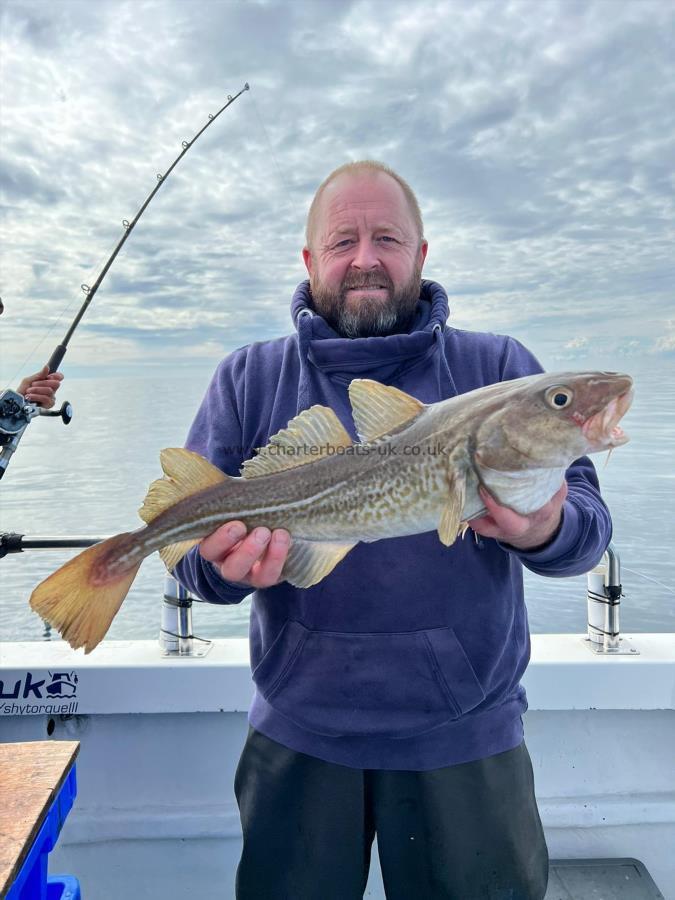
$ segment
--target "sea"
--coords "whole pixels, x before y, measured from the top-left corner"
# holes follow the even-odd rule
[[[171,372],[142,377],[126,376],[67,377],[59,393],[59,403],[66,399],[72,403],[75,417],[67,427],[57,418],[40,417],[31,422],[0,484],[0,531],[36,536],[107,536],[139,527],[138,511],[150,482],[161,475],[159,453],[163,447],[181,446],[210,379],[210,369],[182,370],[179,366]],[[622,424],[631,441],[608,456],[594,456],[603,494],[614,519],[613,544],[620,557],[622,586],[621,629],[624,633],[675,631],[675,361],[659,362],[655,359],[634,370],[627,360],[620,368],[635,377],[635,400]],[[36,641],[60,639],[28,606],[31,589],[77,551],[29,551],[0,558],[0,641]],[[525,571],[526,600],[532,633],[583,633],[586,629],[586,577],[546,578]],[[157,554],[145,560],[129,595],[108,632],[109,640],[158,639],[165,570]],[[193,610],[194,633],[205,639],[248,635],[249,598],[237,605],[214,605],[196,601]]]

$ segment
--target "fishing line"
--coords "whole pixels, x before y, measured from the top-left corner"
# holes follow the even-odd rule
[[[60,311],[52,324],[29,352],[14,374],[5,386],[4,390],[10,389],[12,384],[17,383],[21,374],[27,367],[29,362],[50,336],[68,313],[80,299],[81,293],[73,296]],[[102,267],[104,262],[108,259],[120,237],[116,237],[111,240],[107,250],[102,251],[97,261],[88,267],[86,277],[87,282],[93,280]]]
[[[156,174],[157,183],[131,221],[124,219],[122,223],[124,231],[94,282],[91,286],[85,283],[80,286],[86,298],[66,334],[61,344],[57,346],[48,363],[50,371],[55,371],[63,358],[70,340],[79,323],[118,254],[137,223],[161,186],[182,158],[208,127],[243,93],[249,90],[249,84],[245,83],[244,87],[234,96],[228,95],[227,102],[220,108],[216,114],[209,114],[207,121],[191,140],[182,140],[182,150],[164,173]]]
[[[675,589],[656,579],[645,574],[632,569],[622,564],[622,571],[626,571],[639,576],[660,586],[670,593],[675,594]]]
[[[123,232],[92,285],[84,283],[80,287],[86,296],[61,343],[57,345],[46,365],[49,372],[57,371],[66,353],[70,340],[113,263],[135,226],[162,185],[183,157],[204,132],[241,94],[250,89],[246,82],[244,86],[236,95],[227,95],[227,102],[214,114],[208,114],[208,120],[191,139],[182,141],[182,149],[165,172],[156,174],[157,183],[131,221],[122,220]],[[38,405],[28,402],[19,394],[9,389],[0,394],[0,478],[2,478],[23,434],[31,420],[38,415],[60,416],[66,425],[72,418],[72,409],[66,401],[59,412],[46,411]],[[57,319],[39,343],[38,348],[71,306],[71,302]],[[31,359],[34,349],[26,359]]]
[[[288,200],[291,205],[293,201],[290,189],[285,179],[280,167],[264,122],[260,114],[254,97],[251,95],[251,99],[256,116],[260,124],[266,139],[272,157],[277,169],[280,179]]]

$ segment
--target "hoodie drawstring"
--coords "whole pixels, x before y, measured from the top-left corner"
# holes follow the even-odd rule
[[[447,379],[449,391],[447,396],[457,396],[458,392],[452,375],[445,351],[445,342],[443,328],[440,323],[435,323],[433,327],[433,332],[437,347],[438,352],[440,356],[439,373],[444,372]],[[438,384],[442,399],[445,395],[442,389],[442,385]]]
[[[310,309],[302,309],[298,314],[296,324],[298,335],[298,346],[300,369],[296,414],[310,407],[310,366],[308,358],[309,349],[312,336],[312,328],[311,321],[313,314]]]

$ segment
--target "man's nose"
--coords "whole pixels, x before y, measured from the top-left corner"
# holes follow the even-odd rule
[[[363,270],[369,270],[376,267],[380,264],[378,249],[377,245],[370,238],[362,238],[358,243],[355,248],[354,256],[351,263],[353,267]]]

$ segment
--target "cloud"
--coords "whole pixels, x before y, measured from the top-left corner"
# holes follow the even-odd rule
[[[33,368],[43,360],[45,331],[56,343],[83,298],[78,285],[92,281],[130,220],[182,147],[247,79],[252,86],[199,139],[163,185],[115,262],[72,342],[68,359],[114,365],[122,353],[129,368],[172,363],[176,351],[196,363],[240,344],[290,332],[289,302],[294,286],[306,275],[300,258],[305,214],[314,189],[330,169],[349,159],[381,157],[408,179],[420,197],[430,249],[426,274],[446,284],[456,325],[514,333],[547,360],[622,353],[641,359],[673,353],[666,321],[672,315],[675,127],[673,43],[675,8],[658,2],[607,1],[538,3],[536,16],[531,2],[408,2],[376,0],[218,3],[211,0],[100,0],[95,4],[63,0],[58,5],[16,0],[3,5],[0,39],[3,67],[0,195],[2,295],[7,310],[0,321],[4,383],[33,351]]]
[[[569,350],[578,350],[587,348],[590,340],[586,337],[576,337],[569,341],[564,345],[564,349]]]

